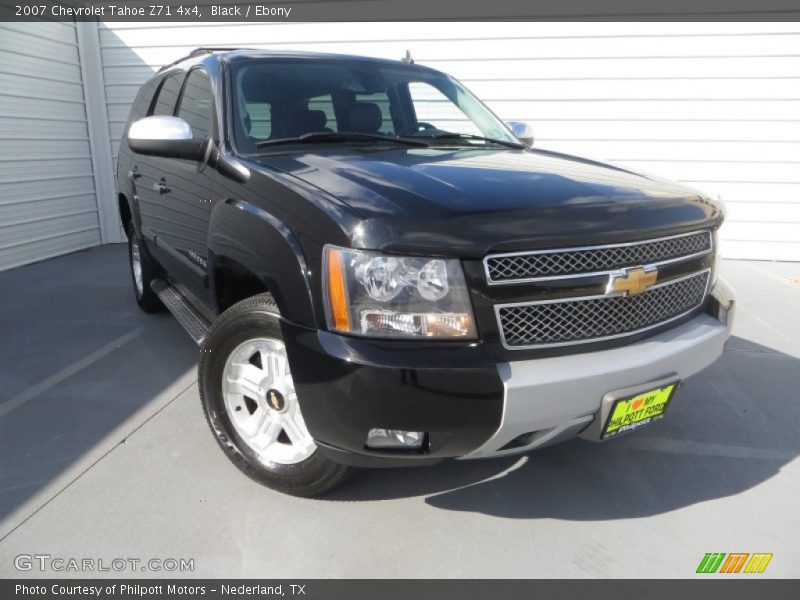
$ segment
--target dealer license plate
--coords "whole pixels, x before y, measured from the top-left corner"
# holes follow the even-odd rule
[[[601,436],[603,440],[625,433],[646,425],[662,417],[679,383],[675,382],[668,385],[629,397],[616,400],[610,412]]]

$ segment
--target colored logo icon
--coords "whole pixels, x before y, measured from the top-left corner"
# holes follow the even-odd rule
[[[770,553],[706,553],[696,571],[698,573],[709,574],[713,573],[726,574],[736,574],[740,573],[751,574],[758,574],[763,573],[774,555]]]

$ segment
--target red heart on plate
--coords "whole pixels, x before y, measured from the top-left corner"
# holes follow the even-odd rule
[[[636,411],[637,410],[641,407],[644,401],[644,398],[640,398],[633,401],[631,407],[632,405],[632,410]]]

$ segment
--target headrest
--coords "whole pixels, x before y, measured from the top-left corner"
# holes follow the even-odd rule
[[[325,127],[327,123],[327,117],[324,111],[318,110],[308,110],[302,109],[293,112],[290,122],[290,131],[289,135],[296,136],[314,132],[325,131]]]
[[[353,106],[349,114],[349,125],[352,130],[358,132],[375,132],[379,130],[383,122],[382,114],[379,106],[375,103],[361,102],[357,102]]]

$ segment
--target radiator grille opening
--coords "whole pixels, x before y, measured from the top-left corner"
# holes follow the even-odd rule
[[[657,285],[639,295],[627,296],[599,296],[513,305],[500,305],[495,308],[504,344],[510,348],[523,348],[547,345],[562,345],[584,343],[633,334],[676,319],[700,306],[704,300],[710,275],[710,269],[699,273]]]
[[[485,261],[486,274],[489,283],[512,283],[516,281],[580,274],[586,274],[689,257],[711,251],[712,247],[711,232],[703,231],[692,234],[615,246],[599,246],[588,248],[489,256]]]

